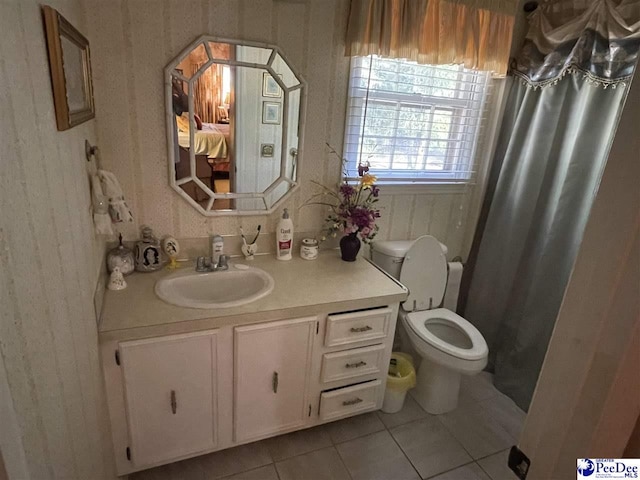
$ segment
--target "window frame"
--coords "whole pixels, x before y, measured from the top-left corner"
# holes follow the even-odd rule
[[[428,122],[432,124],[435,115],[440,111],[451,111],[452,124],[448,139],[433,138],[434,131],[430,129],[428,136],[402,137],[395,135],[385,138],[394,142],[399,139],[414,141],[420,144],[428,144],[432,142],[447,142],[446,153],[443,159],[442,171],[428,169],[428,147],[422,157],[423,169],[397,169],[395,173],[391,168],[387,169],[372,168],[373,173],[378,175],[378,184],[392,186],[418,185],[425,187],[456,184],[462,186],[475,183],[480,165],[480,152],[485,150],[484,143],[494,135],[495,126],[490,128],[493,106],[491,100],[491,92],[493,88],[491,76],[488,72],[474,72],[457,65],[456,92],[463,92],[466,85],[471,86],[465,98],[383,91],[364,87],[354,86],[354,82],[364,77],[360,71],[357,75],[356,70],[369,69],[363,61],[366,57],[351,57],[349,72],[349,81],[343,149],[346,161],[347,179],[353,179],[359,161],[366,162],[362,152],[366,138],[383,138],[382,136],[362,135],[369,106],[379,104],[396,105],[389,110],[394,112],[394,123],[393,132],[397,132],[398,118],[403,108],[425,107],[430,110]],[[477,77],[472,81],[464,80],[469,74]],[[466,149],[468,152],[464,160],[459,159]],[[391,153],[389,165],[393,165],[394,153]],[[384,60],[394,60],[398,62],[403,60],[381,58]],[[395,144],[391,150],[395,152]],[[359,145],[354,149],[353,144]],[[476,115],[469,115],[470,111]]]

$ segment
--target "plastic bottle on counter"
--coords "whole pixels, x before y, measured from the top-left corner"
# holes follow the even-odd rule
[[[279,260],[292,260],[293,235],[293,223],[289,216],[288,209],[285,208],[281,219],[278,224],[276,234],[276,258]]]

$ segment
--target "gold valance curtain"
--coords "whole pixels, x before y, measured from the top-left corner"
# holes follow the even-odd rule
[[[491,71],[499,77],[507,74],[517,0],[351,0],[345,52],[345,56],[364,56],[372,54],[393,58],[404,58],[424,64],[463,64],[467,68]]]
[[[202,121],[206,123],[217,123],[218,117],[217,106],[222,104],[221,93],[222,83],[221,66],[213,64],[209,67],[198,79],[195,83],[194,98],[195,113],[199,115]],[[206,62],[194,63],[194,72],[198,71]]]

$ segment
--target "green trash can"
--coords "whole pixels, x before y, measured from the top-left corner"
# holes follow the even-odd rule
[[[391,356],[383,404],[382,411],[386,413],[394,413],[398,412],[402,409],[405,399],[407,391],[416,386],[416,377],[415,368],[411,356],[402,352],[393,352]]]

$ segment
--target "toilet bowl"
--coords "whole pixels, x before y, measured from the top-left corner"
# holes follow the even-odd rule
[[[441,244],[432,236],[422,236],[414,242],[405,242],[395,246],[388,242],[373,248],[373,261],[400,280],[411,291],[400,309],[400,322],[412,347],[422,359],[417,375],[417,384],[413,397],[428,413],[441,414],[454,410],[458,404],[461,375],[475,375],[486,367],[488,356],[488,347],[481,333],[469,322],[454,312],[445,308],[438,308],[443,299],[447,278],[447,265]]]
[[[414,397],[427,412],[434,414],[441,414],[454,410],[458,406],[459,388],[462,374],[472,375],[480,372],[487,366],[488,350],[486,342],[479,331],[469,322],[452,311],[442,308],[432,310],[413,312],[400,311],[401,321],[412,346],[422,359],[417,375],[417,384]]]

